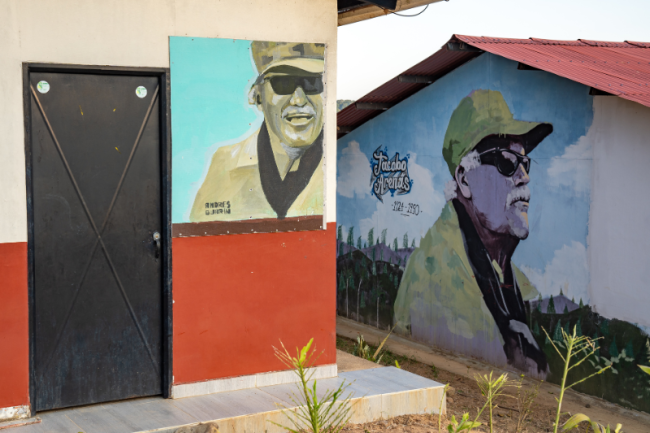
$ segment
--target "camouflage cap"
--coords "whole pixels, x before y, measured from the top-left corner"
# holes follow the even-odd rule
[[[257,69],[261,76],[271,69],[281,66],[289,66],[304,70],[310,73],[324,73],[324,59],[325,45],[314,43],[293,43],[275,42],[253,41],[251,45],[252,56]]]
[[[457,108],[453,112],[445,135],[442,153],[453,178],[457,167],[463,157],[473,150],[482,139],[491,135],[513,135],[520,136],[518,141],[522,143],[527,154],[531,152],[553,129],[551,124],[515,120],[501,93],[497,91],[487,90],[476,90],[462,100]]]

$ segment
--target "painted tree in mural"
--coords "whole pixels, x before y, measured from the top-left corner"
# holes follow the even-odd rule
[[[563,340],[562,335],[562,329],[561,320],[558,320],[558,321],[553,334],[553,340],[557,342],[561,342]]]
[[[354,285],[354,276],[350,273],[347,279],[346,280],[346,292],[345,297],[346,295],[345,301],[346,317],[349,317],[349,288]]]
[[[337,251],[338,255],[339,255],[343,254],[342,249],[342,245],[341,245],[343,241],[342,236],[342,226],[340,225],[338,226],[337,237]]]
[[[397,238],[395,238],[393,243],[394,251],[397,252],[398,250],[398,242]]]
[[[556,314],[556,312],[554,302],[552,294],[549,299],[548,305],[546,311],[547,314]],[[560,341],[559,339],[558,341]]]
[[[609,353],[610,357],[617,357],[619,356],[619,352],[616,343],[616,338],[615,336],[609,348]]]
[[[387,229],[383,229],[381,235],[381,243],[385,245],[386,245],[386,243]]]
[[[403,248],[408,248],[408,233],[405,233],[403,239]]]
[[[361,249],[362,247],[362,239],[360,235],[357,239],[357,249]]]
[[[626,346],[624,350],[625,350],[625,356],[630,358],[634,358],[634,351],[632,341],[630,341]]]
[[[608,336],[609,334],[609,321],[606,319],[605,319],[601,322],[600,331],[604,336]]]
[[[369,231],[367,236],[368,246],[371,247],[374,245],[374,228],[371,228]]]
[[[538,324],[536,320],[535,322],[534,320],[533,333],[535,336],[539,336],[540,334],[540,329]]]
[[[347,242],[346,242],[349,246],[353,246],[354,244],[354,226],[350,227],[348,231]]]

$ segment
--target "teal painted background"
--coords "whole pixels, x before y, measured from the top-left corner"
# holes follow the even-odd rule
[[[205,176],[212,155],[218,147],[237,142],[261,125],[263,114],[253,106],[248,104],[248,92],[257,75],[250,53],[251,41],[211,38],[170,37],[172,140],[172,223],[189,222],[189,214],[195,195]]]

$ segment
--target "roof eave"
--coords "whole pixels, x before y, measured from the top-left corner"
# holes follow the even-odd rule
[[[352,9],[338,14],[338,26],[341,26],[367,20],[389,14],[393,12],[398,12],[403,11],[417,7],[439,2],[444,0],[398,0],[396,10],[391,10],[372,5],[361,6],[352,8]]]

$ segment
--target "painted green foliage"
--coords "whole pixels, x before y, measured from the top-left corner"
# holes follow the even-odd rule
[[[594,312],[589,305],[583,306],[564,314],[545,314],[536,308],[531,309],[530,318],[533,325],[533,334],[539,345],[543,348],[549,363],[550,373],[546,380],[555,383],[559,381],[563,363],[543,333],[537,333],[538,327],[545,327],[555,342],[562,341],[561,337],[562,329],[571,331],[575,325],[577,335],[588,335],[597,341],[598,348],[593,356],[569,373],[569,379],[573,380],[587,376],[602,368],[611,364],[611,368],[589,380],[576,386],[577,391],[598,396],[627,407],[650,412],[650,380],[638,366],[648,364],[650,355],[645,349],[648,337],[641,329],[630,323],[614,319],[607,319]]]
[[[392,325],[394,312],[393,307],[399,286],[408,257],[415,247],[415,238],[409,248],[409,239],[407,234],[403,235],[401,248],[398,238],[394,238],[391,243],[386,242],[387,230],[381,230],[379,238],[375,238],[375,228],[370,229],[365,240],[360,236],[356,238],[356,246],[354,240],[354,227],[348,229],[347,238],[339,243],[339,252],[337,262],[338,282],[337,309],[339,315],[348,316],[356,320],[389,329]],[[343,237],[343,228],[339,225],[338,235]]]

